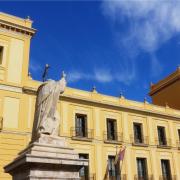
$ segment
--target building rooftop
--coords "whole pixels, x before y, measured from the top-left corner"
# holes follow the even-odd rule
[[[180,80],[180,66],[179,66],[176,71],[171,74],[158,82],[156,84],[152,84],[151,87],[149,94],[151,96],[164,88],[170,85],[178,80]]]
[[[32,35],[36,32],[36,30],[32,28],[32,25],[33,21],[28,17],[25,19],[21,18],[11,15],[1,12],[0,13],[0,26],[9,30],[11,30],[16,31],[20,33],[24,33]]]
[[[65,91],[60,97],[61,98],[71,99],[88,103],[93,103],[98,105],[99,106],[107,106],[110,108],[120,108],[129,110],[133,111],[137,111],[145,113],[150,113],[154,114],[178,119],[179,121],[180,115],[180,111],[169,107],[167,106],[160,106],[149,103],[145,100],[143,101],[145,102],[140,102],[126,99],[126,98],[122,96],[118,97],[111,96],[98,93],[97,91],[86,91],[73,88],[67,87]],[[42,82],[31,80],[22,88],[24,92],[36,94],[37,89]]]

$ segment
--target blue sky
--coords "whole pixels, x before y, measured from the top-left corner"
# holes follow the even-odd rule
[[[148,96],[150,82],[156,82],[175,70],[180,63],[180,4],[177,0],[171,1],[160,1],[156,0],[150,1],[147,0],[141,1],[134,0],[130,1],[121,0],[123,1],[95,1],[41,2],[1,2],[0,11],[1,11],[25,18],[29,15],[34,22],[33,27],[38,30],[32,40],[30,58],[30,71],[34,79],[41,80],[44,65],[47,63],[51,66],[48,77],[52,79],[59,79],[62,70],[66,71],[68,82],[67,86],[90,91],[95,84],[98,92],[119,97],[121,91],[125,97],[129,99],[141,101]]]

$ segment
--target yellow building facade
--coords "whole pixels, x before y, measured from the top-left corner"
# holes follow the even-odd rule
[[[89,175],[88,179],[103,180],[106,176],[106,179],[113,179],[115,169],[111,166],[117,153],[122,146],[126,147],[124,159],[121,163],[121,179],[133,180],[134,179],[155,179],[153,180],[167,179],[180,180],[180,111],[167,106],[163,107],[154,105],[147,102],[137,102],[126,99],[122,96],[118,97],[107,96],[99,93],[94,90],[90,92],[69,88],[67,87],[64,94],[60,96],[60,100],[57,107],[60,117],[60,136],[66,137],[69,146],[74,148],[81,156],[89,159],[89,169],[87,170]],[[4,173],[3,167],[16,157],[17,153],[27,146],[31,138],[31,133],[33,122],[37,88],[42,83],[32,79],[28,74],[30,41],[35,31],[32,27],[32,22],[29,18],[23,19],[6,14],[0,12],[0,180],[11,180],[10,175]]]

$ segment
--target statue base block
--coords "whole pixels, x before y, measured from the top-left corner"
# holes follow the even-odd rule
[[[5,172],[12,174],[13,180],[58,180],[79,179],[79,172],[80,168],[84,166],[88,166],[88,160],[83,159],[79,159],[79,155],[72,148],[68,148],[65,142],[65,138],[59,137],[55,137],[47,135],[42,135],[37,141],[32,143],[25,149],[19,153],[17,158],[12,161],[11,163],[4,167]]]

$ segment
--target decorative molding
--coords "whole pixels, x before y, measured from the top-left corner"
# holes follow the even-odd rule
[[[115,104],[111,102],[105,102],[97,100],[86,98],[79,97],[75,95],[71,95],[63,94],[64,95],[60,95],[60,100],[61,98],[66,100],[68,100],[67,99],[80,101],[85,102],[93,103],[102,105],[107,106],[114,108],[121,108],[133,111],[137,111],[142,113],[146,113],[154,115],[156,115],[168,118],[174,118],[180,120],[180,116],[176,114],[169,113],[156,110],[153,110],[144,108],[140,108],[123,104]],[[1,85],[0,83],[0,90],[4,90],[16,92],[21,93],[23,92],[29,94],[36,95],[37,91],[37,89],[32,87],[24,86],[23,88],[6,85]],[[164,107],[158,106],[151,104],[149,104],[155,107],[166,108]],[[144,104],[143,102],[142,104]]]
[[[162,80],[161,80],[155,84],[154,83],[151,87],[151,91],[150,89],[149,95],[152,96],[155,94],[168,86],[169,86],[179,80],[180,80],[180,70],[178,66],[178,69],[174,72]]]
[[[91,98],[91,100],[88,96],[86,97],[80,97],[77,95],[69,95],[65,93],[62,95],[60,95],[60,100],[61,98],[66,100],[68,100],[67,99],[80,101],[84,102],[88,102],[91,103],[98,104],[115,108],[122,108],[133,111],[139,111],[137,112],[152,114],[168,118],[172,117],[177,119],[180,120],[180,116],[175,114],[169,113],[168,114],[165,110],[167,108],[159,106],[151,104],[148,104],[156,108],[164,108],[164,111],[164,112],[156,110],[145,108],[140,108],[132,106],[129,106],[129,104],[122,104],[116,103],[116,104],[113,102],[101,101],[94,99]],[[23,88],[23,92],[28,93],[35,95],[36,95],[36,93],[37,89],[29,87],[24,86]],[[140,103],[142,104],[144,105],[144,103]],[[111,97],[112,96],[108,97],[111,98]],[[113,98],[115,98],[114,96]],[[137,102],[139,103],[141,102]]]
[[[165,118],[174,118],[178,120],[180,120],[180,115],[170,114],[165,112],[157,111],[152,111],[154,110],[140,108],[127,105],[111,104],[113,103],[102,102],[90,99],[81,98],[73,96],[71,96],[64,94],[65,95],[61,95],[60,98],[65,99],[65,100],[68,99],[76,100],[84,102],[88,102],[96,104],[98,104],[114,108],[130,110],[135,112],[139,112],[147,114],[151,114],[152,115],[157,116],[157,115],[162,117]]]
[[[4,90],[13,92],[22,93],[22,88],[20,87],[12,86],[8,85],[0,84],[0,90]]]
[[[29,132],[16,131],[12,130],[2,130],[1,133],[6,134],[11,134],[24,135],[30,135],[33,133]]]
[[[8,22],[4,21],[5,20],[0,20],[0,28],[6,29],[6,30],[14,32],[23,34],[25,35],[32,36],[34,35],[36,31],[35,29],[22,26]]]
[[[37,94],[37,89],[30,87],[26,86],[25,85],[22,89],[24,93],[35,95]]]

